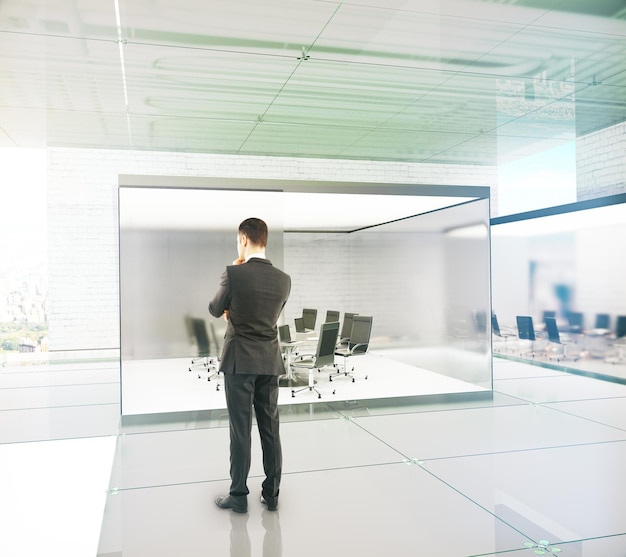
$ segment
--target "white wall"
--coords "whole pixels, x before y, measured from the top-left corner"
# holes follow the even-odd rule
[[[581,201],[626,192],[626,121],[614,126],[577,138],[576,145],[577,200]]]

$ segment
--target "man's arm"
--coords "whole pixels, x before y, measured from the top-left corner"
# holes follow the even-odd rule
[[[227,269],[222,274],[219,287],[215,295],[209,304],[208,308],[211,315],[218,318],[228,311],[230,303],[230,290]]]

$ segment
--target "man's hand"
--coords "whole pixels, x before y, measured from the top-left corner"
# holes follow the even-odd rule
[[[238,258],[240,259],[238,259],[234,260],[232,264],[235,265],[240,265],[246,262],[244,261],[246,260]]]
[[[226,322],[230,321],[229,320],[229,310],[227,309],[225,310],[224,311],[223,316]]]

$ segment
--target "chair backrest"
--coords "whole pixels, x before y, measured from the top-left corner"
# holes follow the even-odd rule
[[[499,325],[496,314],[491,313],[491,324],[493,333],[497,336],[501,336],[500,328]]]
[[[331,310],[327,310],[325,320],[326,323],[331,322],[339,321],[339,317],[340,313],[339,311]]]
[[[349,339],[351,334],[354,315],[355,316],[359,314],[355,313],[349,313],[344,313],[344,318],[340,336],[341,339]]]
[[[351,349],[355,348],[353,353],[364,353],[368,351],[371,333],[373,317],[371,316],[367,316],[355,315],[353,318],[353,323],[348,347]]]
[[[303,309],[302,316],[304,321],[304,325],[305,329],[314,330],[316,322],[317,310],[315,309],[305,308],[307,309]]]
[[[291,338],[290,329],[288,324],[286,324],[278,327],[278,329],[280,341],[285,342],[291,342]]]
[[[597,329],[604,329],[609,330],[610,328],[610,315],[608,314],[597,314],[595,320],[594,328]]]
[[[315,366],[320,367],[333,364],[334,362],[335,349],[339,331],[339,322],[337,321],[322,324],[319,337],[315,358]]]
[[[555,318],[556,320],[556,311],[546,310],[544,312],[543,310],[542,317],[544,324],[546,319],[547,318]]]
[[[196,341],[198,349],[198,356],[210,356],[210,343],[205,320],[200,318],[190,318],[191,329]]]
[[[583,313],[579,312],[568,312],[567,317],[569,324],[569,330],[572,332],[582,332],[584,328],[584,320]]]
[[[305,332],[305,328],[304,319],[301,317],[297,318],[295,318],[295,322],[296,332]]]
[[[534,329],[532,318],[531,316],[516,316],[516,319],[518,331],[518,337],[523,340],[529,340],[533,341],[536,339]]]
[[[619,338],[626,336],[626,316],[619,316],[617,317],[616,326],[616,337]]]
[[[555,318],[545,317],[544,320],[546,326],[546,330],[548,334],[548,340],[551,342],[560,344],[560,336],[557,323]]]

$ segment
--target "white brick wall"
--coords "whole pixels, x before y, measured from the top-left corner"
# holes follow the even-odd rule
[[[576,143],[577,155],[577,200],[581,201],[626,192],[626,121],[622,123],[578,138]]]
[[[363,161],[230,156],[176,153],[100,150],[48,149],[48,249],[50,284],[50,347],[55,350],[119,348],[117,191],[119,174],[226,177],[303,180],[460,185],[492,185],[496,183],[496,168],[466,165],[462,166]]]

